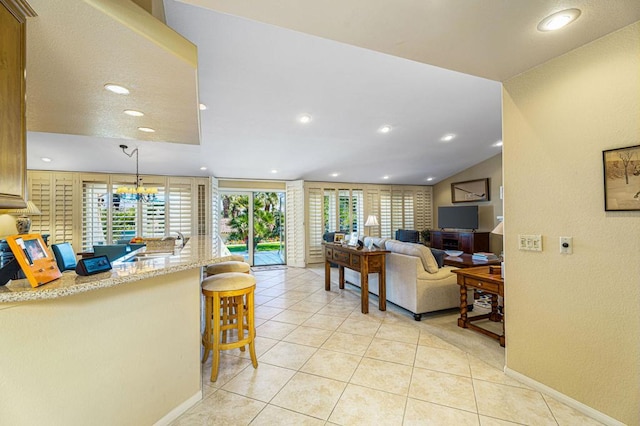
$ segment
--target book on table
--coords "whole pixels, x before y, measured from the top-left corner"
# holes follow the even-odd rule
[[[496,260],[499,258],[494,253],[486,252],[477,252],[472,254],[472,259],[477,260],[489,261],[490,260]]]

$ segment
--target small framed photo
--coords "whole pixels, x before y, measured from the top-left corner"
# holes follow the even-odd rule
[[[334,243],[341,243],[343,242],[345,238],[345,234],[343,233],[335,233],[334,236]]]
[[[351,246],[357,246],[358,244],[358,233],[356,232],[352,232],[350,236],[349,242],[348,245]]]
[[[483,201],[490,201],[489,192],[489,178],[484,178],[469,181],[457,182],[451,184],[451,191],[452,203],[476,202]]]
[[[39,234],[19,234],[6,237],[7,242],[12,251],[14,256],[23,272],[30,284],[34,288],[47,283],[56,279],[62,275],[57,266],[56,260],[47,248],[41,235]]]
[[[607,150],[603,151],[604,187],[605,207],[605,211],[640,211],[640,145],[636,145],[622,148]]]

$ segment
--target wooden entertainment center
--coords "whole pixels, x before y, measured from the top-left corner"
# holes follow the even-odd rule
[[[489,232],[477,232],[465,231],[461,232],[457,231],[446,231],[432,230],[430,233],[431,248],[446,250],[460,250],[466,253],[485,252],[489,252]]]

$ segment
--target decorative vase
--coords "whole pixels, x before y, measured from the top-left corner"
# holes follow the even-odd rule
[[[16,218],[16,226],[18,234],[28,234],[30,230],[31,224],[31,220],[29,217],[25,216],[21,216]]]

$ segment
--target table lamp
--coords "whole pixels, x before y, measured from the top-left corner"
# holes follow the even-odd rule
[[[38,207],[31,201],[27,201],[27,207],[22,209],[10,209],[0,210],[0,214],[9,214],[14,216],[18,216],[16,219],[16,226],[18,234],[28,234],[30,230],[31,224],[31,219],[27,216],[34,215],[40,215],[42,214]]]
[[[379,226],[378,220],[376,215],[369,215],[366,221],[364,226],[366,227]],[[369,229],[369,233],[370,235],[370,231]]]
[[[498,225],[490,232],[497,235],[503,236],[504,233],[503,228],[504,221],[500,221]],[[504,278],[504,256],[503,251],[504,253],[504,247],[502,252],[500,256],[501,260],[501,278]]]

